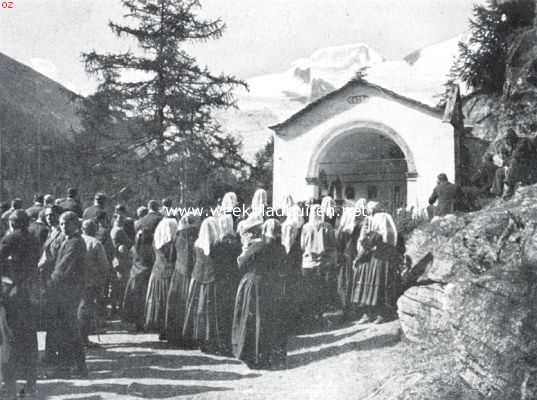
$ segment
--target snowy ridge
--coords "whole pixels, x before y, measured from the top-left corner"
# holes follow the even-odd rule
[[[250,92],[242,91],[237,94],[240,111],[234,110],[222,113],[218,117],[224,129],[243,140],[243,151],[246,158],[251,159],[257,150],[261,149],[272,134],[268,126],[278,123],[295,113],[312,101],[341,87],[354,77],[362,68],[366,68],[365,76],[368,81],[400,94],[432,106],[437,104],[453,62],[458,52],[458,42],[467,36],[460,35],[451,39],[428,46],[413,52],[400,60],[386,60],[379,54],[364,43],[360,43],[324,48],[315,51],[309,57],[301,58],[293,62],[287,71],[254,77],[248,80]]]

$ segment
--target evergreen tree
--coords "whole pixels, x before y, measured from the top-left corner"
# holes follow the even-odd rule
[[[462,82],[467,85],[470,91],[488,94],[500,94],[504,85],[508,52],[514,36],[520,30],[532,25],[535,11],[535,0],[522,0],[511,2],[501,2],[489,0],[486,5],[474,5],[472,18],[470,20],[470,36],[468,42],[460,41],[459,46],[459,55],[452,68],[448,84],[454,82]]]
[[[86,123],[94,135],[102,136],[104,130],[110,137],[109,120],[103,117],[103,109],[107,110],[117,123],[117,115],[136,120],[137,129],[121,137],[105,138],[104,142],[110,152],[106,153],[109,159],[125,158],[141,160],[148,165],[141,167],[144,171],[152,170],[167,162],[181,159],[183,167],[191,159],[205,159],[207,166],[220,165],[237,168],[245,164],[238,152],[239,143],[233,138],[222,134],[212,115],[214,109],[231,107],[236,105],[232,90],[246,84],[232,76],[212,74],[206,67],[199,66],[196,60],[184,50],[184,45],[194,42],[202,42],[221,37],[225,27],[224,23],[219,19],[212,21],[199,18],[196,13],[201,6],[198,0],[121,0],[127,11],[124,24],[109,22],[110,29],[119,37],[123,36],[135,40],[139,49],[116,54],[99,54],[94,50],[82,55],[87,73],[97,77],[100,83],[96,93],[92,98],[93,104],[85,118],[106,122]],[[127,80],[127,74],[136,78]]]

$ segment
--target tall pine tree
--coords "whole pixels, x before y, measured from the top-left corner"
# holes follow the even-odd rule
[[[97,77],[100,83],[92,101],[99,102],[91,107],[98,111],[94,118],[103,122],[103,107],[117,119],[117,115],[123,115],[125,119],[136,120],[140,129],[120,141],[105,140],[113,150],[109,157],[117,157],[120,149],[127,153],[134,151],[136,159],[152,160],[151,166],[144,169],[158,168],[158,164],[174,161],[187,168],[189,160],[206,160],[207,165],[221,165],[236,168],[244,163],[238,152],[239,143],[233,138],[221,133],[218,125],[211,116],[214,109],[236,106],[233,89],[246,84],[232,76],[212,74],[207,68],[198,65],[197,60],[185,51],[184,46],[196,42],[203,42],[221,37],[226,25],[220,20],[204,20],[196,14],[201,7],[198,0],[121,0],[127,11],[124,24],[109,22],[110,29],[119,37],[134,39],[138,45],[138,50],[114,54],[99,54],[94,50],[82,55],[87,73]],[[103,124],[92,124],[97,128],[93,134],[102,134]],[[87,120],[93,115],[86,115]]]
[[[474,5],[472,18],[470,20],[470,36],[467,42],[462,40],[459,44],[459,55],[452,68],[450,76],[450,82],[464,82],[471,92],[477,92],[485,94],[501,94],[506,77],[506,66],[509,49],[514,35],[522,29],[532,25],[534,16],[535,0],[521,0],[510,2],[504,2],[489,0],[485,5]]]

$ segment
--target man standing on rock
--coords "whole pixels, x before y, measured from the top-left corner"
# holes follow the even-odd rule
[[[433,207],[436,202],[438,204],[434,208],[434,216],[444,216],[453,213],[455,210],[455,203],[458,193],[458,189],[456,185],[452,183],[450,183],[445,173],[440,173],[437,178],[437,185],[434,189],[429,199],[429,205]]]

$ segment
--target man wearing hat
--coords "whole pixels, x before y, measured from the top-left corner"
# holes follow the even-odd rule
[[[13,334],[12,348],[7,360],[1,359],[3,376],[9,398],[14,398],[17,378],[25,379],[27,385],[25,389],[25,393],[32,393],[36,391],[37,368],[37,330],[36,319],[37,301],[31,301],[36,298],[37,264],[39,258],[40,248],[38,241],[28,230],[29,218],[24,210],[19,209],[12,212],[9,217],[10,231],[0,240],[0,264],[2,268],[1,277],[10,283],[3,294],[7,316],[8,325]]]
[[[105,205],[106,197],[104,193],[99,192],[94,195],[94,201],[93,205],[85,209],[82,217],[84,220],[89,219],[96,219],[97,215],[105,211]]]
[[[55,376],[64,377],[73,375],[83,378],[87,377],[88,373],[85,361],[85,355],[78,323],[77,312],[84,288],[84,271],[86,251],[86,245],[80,234],[80,226],[79,219],[76,213],[67,210],[60,217],[60,228],[65,238],[57,252],[53,271],[47,283],[49,301],[55,324],[54,328],[61,338],[58,350],[60,365],[56,372]],[[75,369],[69,370],[74,365]]]
[[[67,198],[63,199],[63,200],[58,202],[58,206],[60,206],[63,211],[70,211],[74,213],[79,217],[83,216],[82,215],[82,209],[80,203],[78,199],[78,190],[74,188],[68,188],[67,193]]]
[[[97,225],[93,220],[89,219],[82,222],[82,238],[86,245],[84,291],[78,310],[78,316],[81,334],[83,343],[88,346],[92,345],[88,337],[90,333],[92,322],[96,320],[96,312],[95,305],[104,285],[105,280],[111,269],[111,266],[104,247],[100,241],[95,236],[97,232]]]
[[[444,216],[453,213],[455,210],[455,203],[458,192],[458,188],[454,183],[450,183],[445,173],[440,173],[437,178],[437,185],[434,189],[429,199],[429,205],[433,207],[436,202],[437,204],[434,210],[434,216]]]
[[[43,209],[43,205],[44,197],[42,194],[35,194],[33,198],[34,202],[32,206],[26,209],[26,212],[32,221],[34,221],[38,218],[39,214]]]
[[[135,230],[137,231],[143,229],[151,233],[151,238],[155,231],[158,224],[162,218],[162,214],[159,211],[159,203],[155,200],[150,200],[147,207],[149,211],[145,216],[138,220],[135,224]]]

